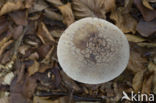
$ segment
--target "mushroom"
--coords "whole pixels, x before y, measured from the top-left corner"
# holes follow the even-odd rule
[[[58,43],[57,52],[58,59],[59,63],[63,70],[68,76],[77,81],[80,82],[88,84],[97,84],[107,82],[115,78],[121,74],[125,69],[128,63],[129,57],[129,45],[127,39],[123,33],[118,27],[107,21],[102,19],[96,18],[88,17],[79,20],[70,25],[63,33],[60,38]]]

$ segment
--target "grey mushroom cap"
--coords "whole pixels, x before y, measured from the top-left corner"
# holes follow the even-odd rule
[[[128,63],[129,57],[129,47],[128,40],[120,29],[111,23],[107,21],[102,19],[96,18],[87,17],[79,20],[70,25],[64,32],[60,38],[58,43],[57,52],[58,60],[63,70],[68,76],[77,81],[88,84],[95,84],[104,83],[109,81],[115,78],[121,74],[125,69]]]

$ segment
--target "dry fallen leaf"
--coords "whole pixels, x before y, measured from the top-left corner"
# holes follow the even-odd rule
[[[12,30],[13,34],[13,37],[16,41],[22,33],[23,31],[23,26],[20,25],[16,27]]]
[[[67,3],[67,4],[59,6],[58,7],[58,8],[62,14],[63,16],[63,23],[67,25],[68,26],[74,22],[75,21],[73,13],[71,7],[71,3]]]
[[[27,8],[31,8],[34,2],[34,0],[26,0],[25,3],[25,7]]]
[[[44,15],[49,18],[53,20],[63,21],[63,19],[62,15],[59,14],[49,9],[45,9],[44,12],[45,12]]]
[[[131,33],[135,34],[136,30],[137,21],[129,14],[130,13],[126,11],[126,8],[118,7],[120,8],[118,8],[112,12],[110,18],[115,21],[116,26],[117,26],[125,33],[133,32]]]
[[[146,39],[140,37],[135,35],[130,34],[126,34],[126,36],[128,40],[128,41],[136,43],[146,41]]]
[[[44,97],[42,97],[34,96],[33,99],[33,103],[53,103],[53,101],[49,99],[49,96],[48,98]]]
[[[45,0],[52,4],[56,7],[63,5],[64,4],[60,1],[62,0]]]
[[[142,1],[144,6],[149,9],[152,10],[153,10],[152,6],[149,4],[148,0],[144,0]]]
[[[155,18],[154,20],[147,22],[143,20],[140,20],[138,24],[137,25],[136,29],[142,36],[147,37],[155,33],[156,31],[156,19]]]
[[[97,17],[105,19],[106,18],[105,14],[108,12],[109,12],[114,9],[115,9],[116,5],[115,4],[115,0],[73,0],[72,3],[74,14],[77,20],[78,19],[86,17]]]
[[[43,44],[52,43],[50,42],[55,42],[55,40],[49,31],[46,26],[42,21],[39,25],[37,33],[37,35],[41,40]]]
[[[154,75],[154,73],[152,72],[148,72],[150,73],[146,73],[144,76],[144,79],[142,89],[142,93],[150,94],[151,92],[152,87],[152,83]]]
[[[27,19],[28,15],[26,11],[22,10],[18,11],[16,11],[9,14],[10,16],[17,25],[22,25],[26,26],[28,24]]]
[[[9,45],[13,43],[13,40],[10,40],[5,43],[5,44],[0,47],[0,57],[2,54],[6,49]]]
[[[137,72],[134,77],[132,82],[132,86],[136,93],[137,92],[140,90],[141,90],[142,85],[143,81],[143,77],[144,71],[143,70],[138,72]]]
[[[28,68],[28,70],[29,76],[31,76],[37,72],[38,72],[40,64],[35,60],[33,65]]]
[[[141,0],[134,0],[134,2],[137,7],[141,13],[145,21],[150,21],[156,18],[156,10],[151,10],[145,7],[142,2]]]
[[[6,18],[4,17],[6,16],[1,16],[0,19],[0,35],[8,30],[9,24]]]
[[[47,8],[48,8],[48,7],[47,3],[43,0],[37,0],[30,9],[29,13],[30,12],[31,13],[39,12]]]
[[[153,83],[153,90],[152,90],[156,95],[156,64],[155,64],[151,62],[148,64],[148,69],[150,72],[154,71],[153,81],[152,85]]]
[[[9,1],[5,3],[0,10],[0,16],[1,16],[10,12],[22,9],[24,9],[24,5],[22,1],[13,2],[9,2]]]
[[[141,47],[154,48],[156,47],[156,43],[137,43],[137,45]]]

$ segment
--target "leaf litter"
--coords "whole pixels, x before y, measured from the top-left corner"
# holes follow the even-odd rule
[[[22,0],[1,0],[0,5],[0,103],[85,103],[85,101],[99,103],[115,103],[120,101],[122,96],[122,91],[129,93],[132,91],[146,93],[156,93],[156,43],[155,36],[156,38],[156,23],[155,21],[156,17],[155,0],[84,0]],[[118,26],[125,34],[130,44],[130,59],[126,70],[117,78],[109,82],[97,85],[88,85],[77,82],[65,75],[58,63],[56,53],[57,43],[61,35],[68,26],[77,20],[86,17],[96,17],[104,19]],[[128,101],[123,102],[127,103]]]

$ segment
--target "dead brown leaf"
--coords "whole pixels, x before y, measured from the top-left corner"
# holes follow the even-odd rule
[[[31,76],[37,72],[38,72],[40,64],[35,60],[34,59],[34,64],[28,68],[28,75]]]
[[[49,31],[46,26],[42,21],[39,25],[37,33],[37,35],[41,40],[43,44],[52,43],[50,42],[55,42],[55,40]]]
[[[137,72],[134,77],[133,79],[132,86],[136,93],[137,92],[140,90],[141,90],[142,85],[143,81],[144,70],[143,72],[143,70],[138,72]]]
[[[31,47],[27,45],[23,45],[21,46],[20,46],[18,50],[20,54],[21,53],[23,55],[25,55],[27,50]]]
[[[21,34],[22,34],[23,30],[23,26],[20,25],[16,27],[12,30],[13,34],[13,37],[16,41]]]
[[[149,4],[148,0],[144,0],[142,1],[144,6],[149,9],[152,10],[154,10],[150,4]]]
[[[141,13],[145,21],[150,21],[156,18],[156,10],[151,10],[145,7],[142,2],[141,0],[134,0],[134,2],[137,7]]]
[[[9,23],[8,23],[6,18],[3,16],[1,17],[0,18],[0,35],[8,30]]]
[[[26,26],[28,24],[27,19],[28,15],[26,11],[24,10],[19,10],[21,11],[16,11],[9,14],[10,16],[17,25],[21,25]]]
[[[35,1],[35,2],[30,9],[30,11],[28,12],[32,13],[39,12],[47,8],[48,8],[48,7],[47,3],[43,0],[39,0]]]
[[[13,2],[9,2],[9,1],[5,3],[0,10],[0,16],[1,16],[10,12],[22,9],[24,9],[24,5],[22,1]]]
[[[117,26],[125,33],[133,32],[131,33],[135,34],[136,30],[137,21],[129,14],[130,13],[126,11],[126,8],[118,7],[120,8],[118,8],[112,12],[110,18],[115,21],[116,26]]]
[[[44,97],[42,97],[34,96],[33,101],[33,103],[53,103],[53,101],[49,99],[49,96],[48,98]]]
[[[45,9],[44,13],[45,11],[44,15],[49,18],[54,20],[63,21],[63,19],[62,15],[59,14],[49,9]]]
[[[73,8],[75,17],[77,18],[75,19],[78,19],[86,17],[97,17],[105,19],[106,18],[105,14],[108,12],[109,12],[114,9],[115,9],[116,5],[115,4],[115,0],[73,0],[72,3]]]
[[[64,31],[64,29],[58,29],[50,31],[53,36],[57,38],[59,38],[62,34]]]
[[[45,58],[48,53],[50,49],[50,45],[42,45],[37,49],[39,50],[37,50],[41,59]]]
[[[39,54],[36,52],[32,53],[28,58],[28,59],[33,60],[38,60],[39,58]]]
[[[63,23],[67,25],[68,26],[74,22],[75,20],[71,7],[71,3],[67,3],[67,4],[59,6],[58,7],[58,8],[62,14],[63,16]]]
[[[137,25],[136,29],[142,36],[147,37],[155,33],[156,31],[156,19],[155,18],[154,20],[147,22],[143,20],[140,20],[138,24]]]
[[[45,0],[47,1],[56,7],[63,5],[64,4],[60,1],[62,0]]]
[[[0,57],[2,54],[9,45],[13,43],[13,40],[11,40],[7,41],[1,48],[0,46]]]
[[[26,0],[25,3],[25,7],[27,8],[31,8],[34,2],[34,0]]]
[[[151,61],[148,65],[148,69],[150,72],[154,72],[153,81],[152,80],[153,84],[152,82],[153,88],[152,93],[153,91],[156,95],[156,64],[155,64],[152,62]]]
[[[36,81],[37,80],[32,77],[28,77],[25,73],[25,67],[23,63],[21,67],[22,68],[18,68],[20,69],[17,75],[18,75],[12,82],[10,86],[10,103],[31,103],[31,99],[35,91],[37,85]]]
[[[153,72],[148,72],[144,75],[144,79],[142,89],[142,93],[150,94],[151,93],[152,85],[153,78],[154,74]]]
[[[48,64],[49,64],[51,60],[52,52],[54,52],[54,45],[48,52],[45,57],[41,62],[41,63]]]
[[[146,39],[140,37],[135,35],[130,34],[126,34],[126,38],[127,36],[128,41],[137,43],[140,42],[146,41]]]
[[[137,45],[141,47],[154,48],[156,47],[156,43],[137,43]]]

